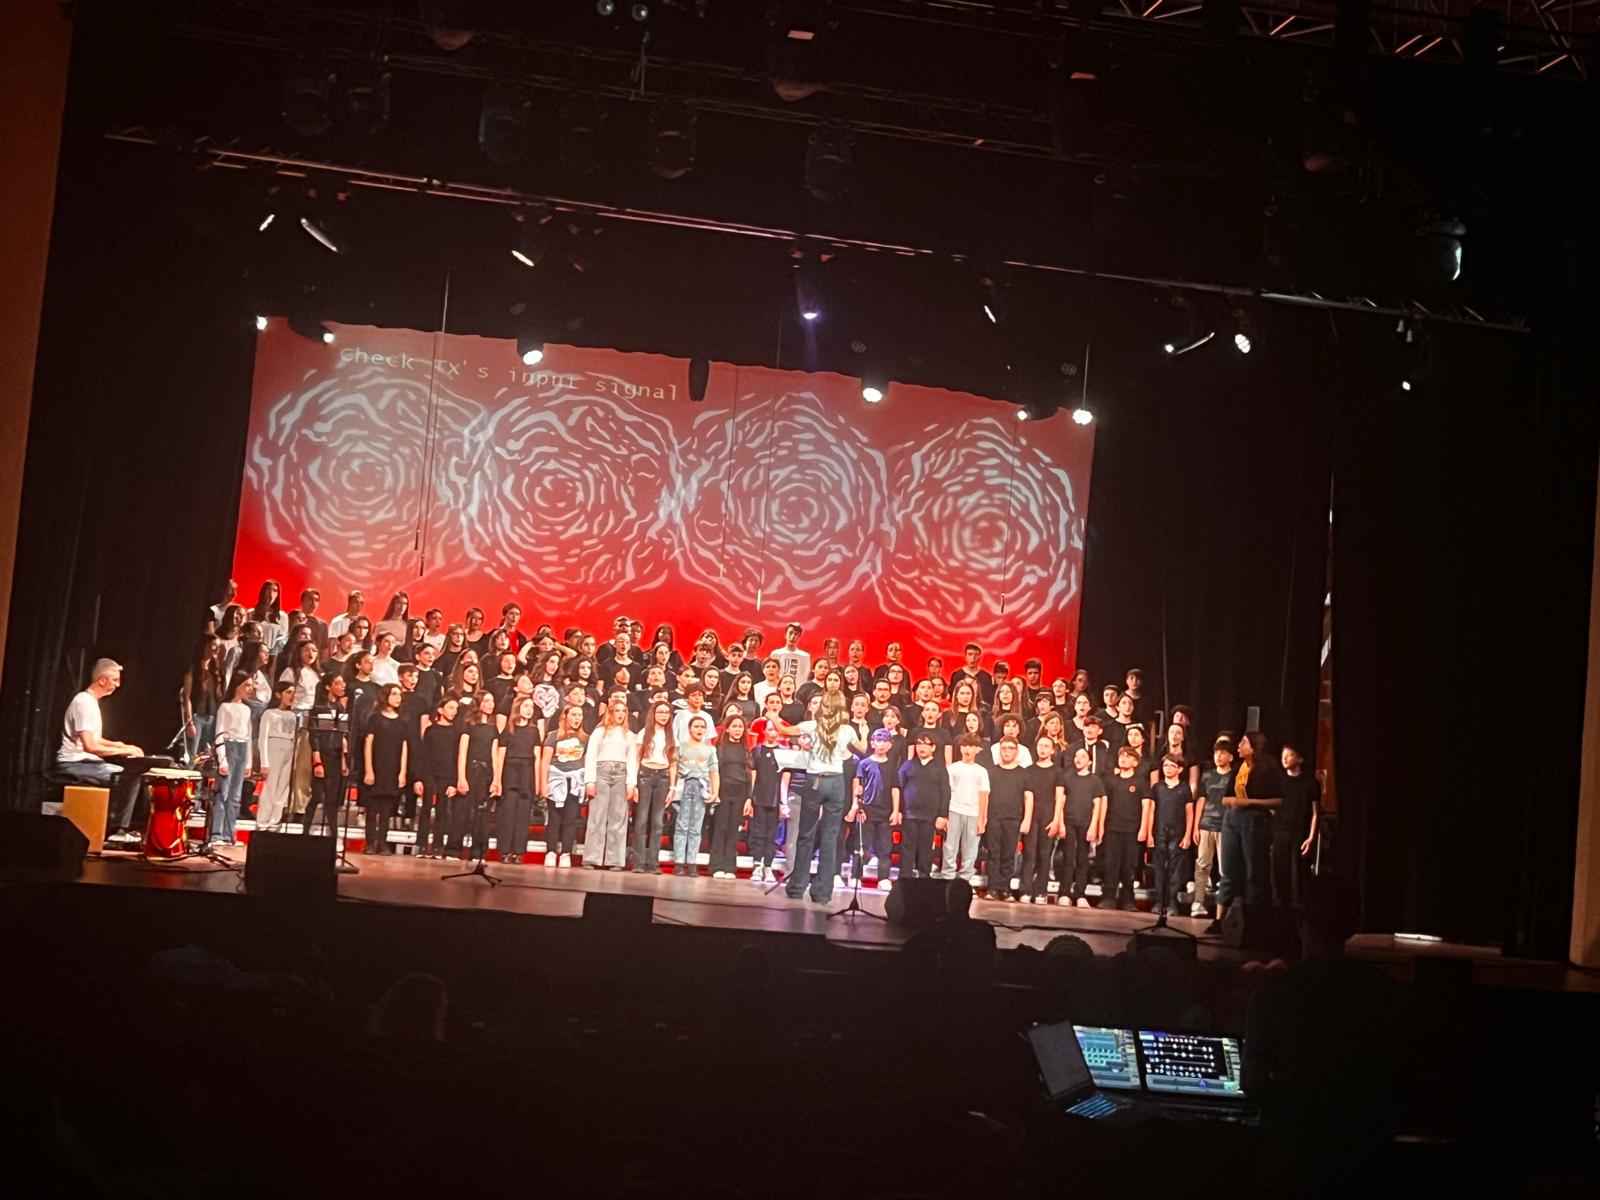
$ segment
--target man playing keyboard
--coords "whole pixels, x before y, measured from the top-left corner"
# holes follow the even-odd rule
[[[112,659],[102,658],[94,662],[89,686],[74,697],[66,711],[62,740],[56,757],[55,774],[66,781],[110,788],[112,794],[108,812],[108,834],[119,841],[135,835],[131,833],[141,770],[127,770],[126,765],[105,761],[109,758],[143,759],[145,752],[138,746],[104,738],[100,702],[117,690],[121,683],[122,667]]]

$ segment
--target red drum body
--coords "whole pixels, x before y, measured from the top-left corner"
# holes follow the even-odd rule
[[[181,857],[186,853],[185,838],[186,823],[195,803],[195,794],[202,777],[200,773],[181,769],[153,768],[145,773],[141,782],[148,813],[142,848],[143,857],[152,860],[169,860]]]

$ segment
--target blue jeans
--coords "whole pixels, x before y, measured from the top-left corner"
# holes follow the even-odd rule
[[[215,724],[215,715],[201,715],[197,714],[192,717],[195,732],[192,737],[186,736],[185,741],[186,759],[191,764],[211,746]]]
[[[211,816],[209,835],[211,841],[234,841],[236,822],[239,814],[245,779],[246,748],[243,743],[229,741],[217,743],[218,755],[227,763],[228,774],[218,774],[218,789]]]
[[[1259,844],[1260,836],[1258,820],[1256,813],[1227,808],[1224,812],[1218,855],[1220,871],[1216,892],[1218,904],[1225,907],[1239,898],[1250,904],[1264,903],[1268,886],[1268,872],[1264,854]]]
[[[689,778],[681,781],[673,834],[673,849],[674,861],[677,866],[687,869],[696,867],[700,850],[705,810],[706,785],[698,779]]]
[[[839,837],[846,804],[842,774],[812,774],[802,797],[798,814],[792,814],[798,825],[798,836],[793,843],[796,847],[786,882],[786,895],[797,900],[806,889],[810,863],[820,844],[820,868],[810,886],[810,895],[814,902],[825,903],[831,898],[834,878],[838,871]]]

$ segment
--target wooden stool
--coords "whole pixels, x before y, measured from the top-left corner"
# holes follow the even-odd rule
[[[110,790],[103,787],[71,785],[64,787],[61,814],[82,832],[89,842],[88,854],[98,854],[102,851],[108,815]]]

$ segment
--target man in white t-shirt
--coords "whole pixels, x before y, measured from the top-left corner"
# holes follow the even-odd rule
[[[943,841],[941,877],[949,880],[956,876],[958,859],[961,878],[970,882],[974,874],[980,837],[986,829],[990,782],[987,770],[976,761],[982,746],[982,739],[974,734],[963,734],[959,740],[960,760],[950,764],[948,768],[951,795],[947,830]]]
[[[56,757],[54,774],[63,780],[110,788],[113,793],[108,813],[108,830],[114,834],[128,830],[132,824],[136,795],[137,775],[125,779],[124,766],[105,761],[109,757],[143,757],[144,751],[135,745],[104,738],[100,701],[116,691],[121,682],[122,666],[110,658],[100,658],[93,664],[90,686],[74,696],[66,711],[61,742]]]

